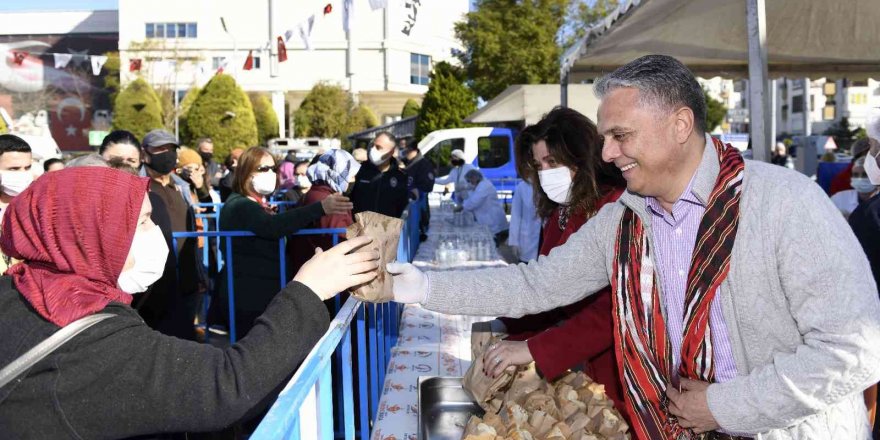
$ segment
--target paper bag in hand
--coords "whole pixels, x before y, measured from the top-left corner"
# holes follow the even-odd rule
[[[496,378],[491,378],[483,373],[483,354],[493,344],[502,340],[506,335],[492,333],[488,322],[484,323],[474,323],[472,327],[471,340],[472,362],[462,381],[463,387],[487,413],[497,413],[500,409],[501,400],[495,398],[497,393],[505,391],[513,380],[516,370],[516,366],[510,366]]]
[[[393,300],[393,278],[387,272],[385,268],[388,263],[396,261],[399,238],[403,224],[401,219],[395,218],[372,212],[363,212],[355,214],[355,223],[347,228],[346,237],[349,239],[361,236],[369,236],[374,240],[369,246],[378,250],[380,257],[378,276],[368,283],[357,286],[350,290],[353,296],[361,300],[376,303],[383,303]]]

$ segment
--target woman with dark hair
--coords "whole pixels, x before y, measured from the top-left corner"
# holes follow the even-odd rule
[[[266,148],[254,147],[244,152],[238,159],[232,184],[232,192],[220,213],[220,228],[225,231],[251,231],[256,237],[233,238],[231,253],[235,294],[236,330],[238,337],[245,336],[272,300],[282,284],[280,277],[279,239],[292,234],[327,215],[343,214],[352,210],[352,205],[347,198],[339,194],[329,196],[318,203],[295,208],[276,214],[268,204],[267,197],[275,192],[278,182],[275,159]],[[228,318],[227,299],[213,300],[214,317],[225,322]],[[220,293],[225,296],[228,291],[226,269],[219,275]],[[292,268],[288,259],[286,267],[287,277],[293,276]],[[218,312],[227,316],[217,316]]]
[[[123,130],[115,130],[106,135],[99,148],[98,153],[107,161],[114,159],[134,168],[139,169],[141,165],[141,145],[136,136],[130,132]]]
[[[540,255],[546,255],[554,248],[561,245],[607,203],[614,203],[625,189],[625,182],[618,169],[601,158],[602,140],[594,123],[585,116],[570,108],[556,107],[536,124],[525,128],[517,138],[515,154],[518,171],[523,178],[532,183],[537,211],[544,222]],[[605,386],[606,392],[621,411],[623,396],[615,360],[610,290],[606,289],[577,303],[550,311],[517,319],[503,318],[493,323],[496,329],[504,330],[511,336],[487,350],[484,359],[488,374],[497,375],[509,365],[523,365],[533,361],[544,376],[552,380],[572,368],[583,367],[588,375]]]

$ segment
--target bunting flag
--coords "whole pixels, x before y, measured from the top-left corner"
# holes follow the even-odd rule
[[[387,7],[387,0],[369,0],[369,5],[370,3],[371,10],[376,11],[374,10],[382,9]]]
[[[325,16],[331,13],[333,9],[332,5],[331,3],[327,3],[323,9],[323,15],[325,15]]]
[[[254,63],[253,54],[253,50],[249,50],[248,55],[244,63],[243,70],[252,70],[253,68]]]
[[[72,59],[74,54],[66,53],[53,53],[54,61],[54,65],[56,69],[61,69],[66,68]]]
[[[140,71],[142,67],[142,60],[137,58],[134,58],[129,60],[129,71],[131,72]]]
[[[15,64],[20,66],[28,55],[28,52],[22,51],[14,51],[12,52],[13,56],[13,60]]]
[[[283,38],[280,35],[277,39],[278,62],[283,62],[287,60],[287,52],[285,43]]]
[[[229,62],[228,58],[224,57],[220,63],[215,73],[215,75],[223,74],[225,69]]]
[[[343,0],[343,10],[342,14],[343,24],[343,28],[346,33],[350,33],[352,31],[353,17],[354,13],[353,6],[353,0]]]
[[[102,55],[98,56],[91,56],[91,64],[93,75],[99,76],[102,69],[108,58],[107,56]]]
[[[315,19],[315,15],[311,15],[306,21],[299,24],[298,26],[299,34],[307,50],[312,50],[311,37],[312,30],[314,26]]]

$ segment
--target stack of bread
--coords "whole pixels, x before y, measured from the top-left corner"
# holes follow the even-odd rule
[[[482,373],[482,355],[489,345],[497,341],[501,335],[472,335],[474,361],[466,375],[463,385],[486,412],[483,418],[472,416],[465,429],[463,440],[618,440],[629,439],[628,426],[605,393],[604,385],[595,382],[581,372],[570,373],[552,383],[541,378],[537,373],[533,364],[520,367],[509,366],[502,378],[490,379]]]

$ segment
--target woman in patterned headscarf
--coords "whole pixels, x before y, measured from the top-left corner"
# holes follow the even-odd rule
[[[306,205],[320,202],[333,194],[345,193],[361,166],[349,152],[339,149],[334,149],[320,156],[317,161],[307,169],[306,175],[313,185],[305,195],[302,203]],[[312,256],[316,247],[327,249],[332,246],[332,237],[328,235],[320,236],[293,236],[288,241],[288,253],[293,266],[291,270],[296,270]],[[307,228],[345,228],[354,222],[350,211],[342,214],[326,214]]]

